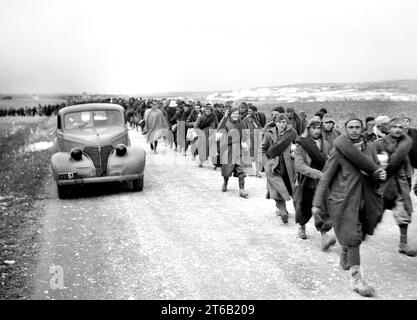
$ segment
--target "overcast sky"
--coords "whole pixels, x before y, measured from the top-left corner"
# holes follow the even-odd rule
[[[417,0],[343,1],[339,0],[285,1],[177,0],[173,1],[103,0],[0,0],[0,93],[119,93],[134,94],[173,91],[192,91],[223,90],[313,82],[349,82],[417,78]]]

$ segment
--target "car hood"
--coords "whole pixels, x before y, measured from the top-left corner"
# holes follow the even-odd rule
[[[75,129],[68,131],[64,132],[64,139],[79,143],[86,146],[101,146],[113,144],[120,139],[123,135],[127,136],[127,132],[125,128],[120,126],[114,127],[86,128]]]

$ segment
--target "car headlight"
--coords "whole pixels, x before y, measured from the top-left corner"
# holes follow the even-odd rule
[[[127,151],[127,147],[123,144],[119,144],[118,146],[117,144],[116,151],[116,155],[121,156],[123,156]]]
[[[82,150],[78,148],[73,148],[70,153],[72,158],[77,161],[81,160],[82,156]]]

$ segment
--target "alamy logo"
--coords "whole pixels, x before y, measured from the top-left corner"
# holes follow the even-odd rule
[[[64,289],[64,272],[62,267],[58,265],[54,265],[49,267],[49,273],[53,274],[53,275],[50,280],[50,288],[54,290],[59,289]]]

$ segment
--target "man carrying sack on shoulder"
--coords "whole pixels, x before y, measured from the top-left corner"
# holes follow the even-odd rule
[[[383,200],[379,182],[386,179],[386,171],[378,166],[378,159],[371,147],[361,136],[363,124],[361,119],[355,114],[349,114],[345,120],[346,135],[341,135],[334,140],[334,149],[325,166],[323,175],[320,179],[313,201],[312,213],[325,220],[328,212],[336,237],[342,248],[340,263],[343,270],[350,270],[352,289],[360,295],[370,297],[374,296],[375,292],[373,288],[365,283],[361,270],[360,261],[360,245],[367,235],[372,235],[376,226],[381,220],[383,209]]]

